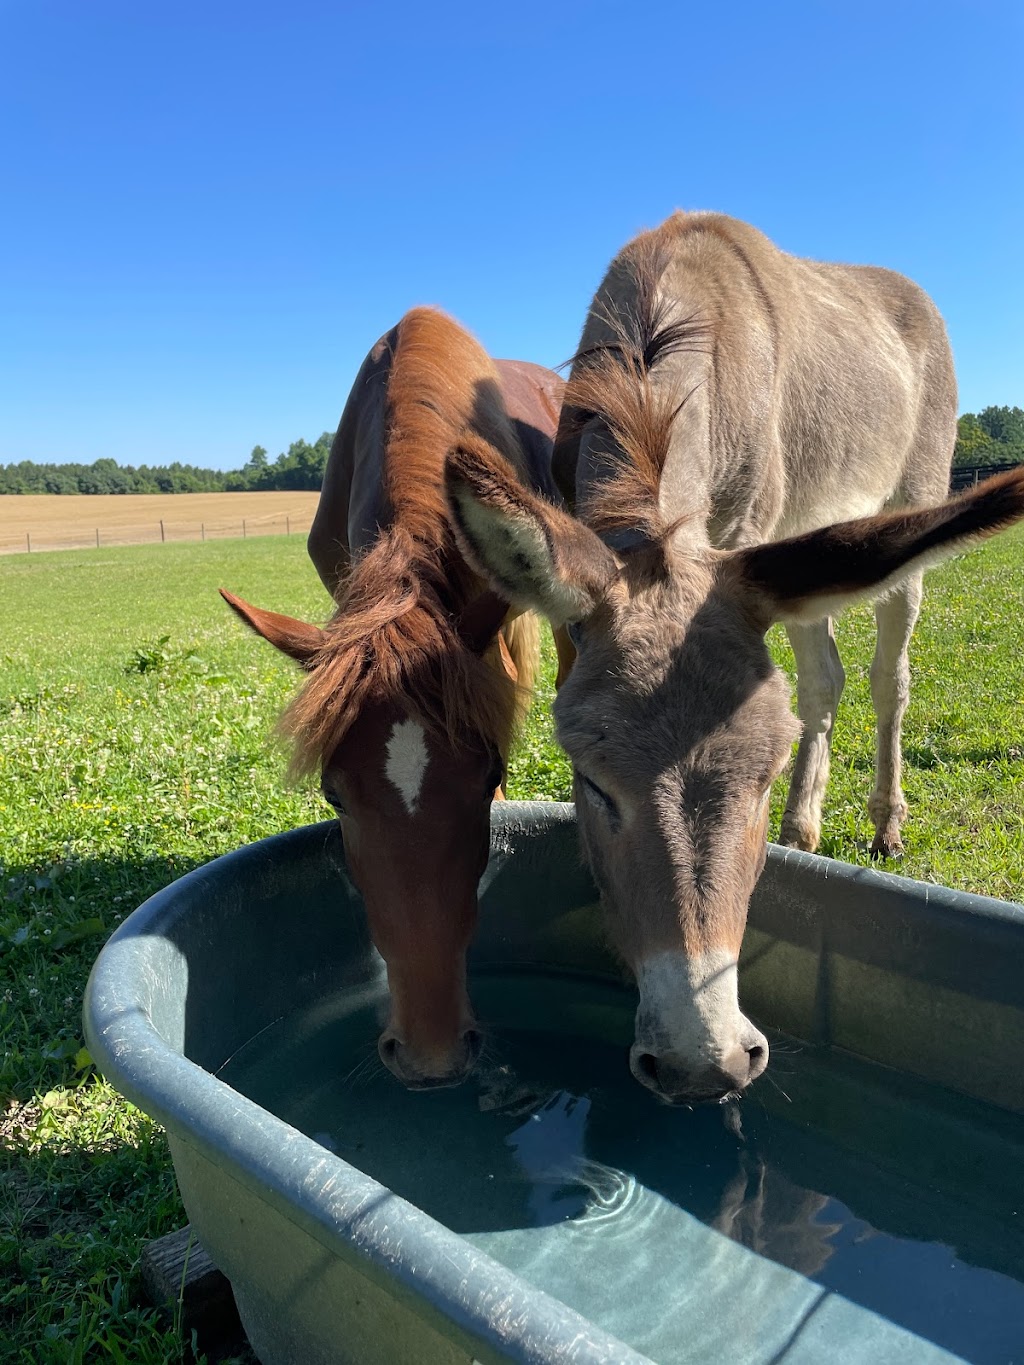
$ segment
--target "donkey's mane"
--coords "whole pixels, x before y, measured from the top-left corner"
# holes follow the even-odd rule
[[[517,713],[517,690],[502,670],[491,667],[458,631],[458,615],[483,588],[457,549],[444,495],[444,459],[461,432],[472,427],[522,469],[523,457],[502,400],[496,367],[477,342],[444,313],[420,307],[407,313],[399,325],[386,391],[386,422],[381,479],[394,518],[369,550],[357,560],[340,593],[336,611],[324,629],[322,646],[312,661],[306,683],[281,719],[281,731],[294,742],[292,774],[305,774],[327,761],[365,704],[399,701],[430,730],[457,744],[476,734],[505,751]]]
[[[659,487],[669,453],[674,421],[694,390],[683,391],[678,383],[655,383],[658,368],[670,356],[684,352],[704,352],[710,348],[711,326],[697,315],[678,317],[672,300],[658,289],[668,261],[670,240],[677,231],[674,217],[659,229],[633,241],[623,258],[628,287],[623,305],[599,304],[598,318],[611,331],[611,338],[577,352],[563,405],[563,435],[576,439],[591,419],[598,418],[612,438],[608,470],[597,489],[588,496],[584,518],[600,535],[633,529],[649,544],[661,544],[676,526],[666,522],[659,508]]]

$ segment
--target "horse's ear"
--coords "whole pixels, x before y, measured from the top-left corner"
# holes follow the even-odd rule
[[[882,596],[907,577],[952,556],[1024,518],[1024,466],[980,483],[975,489],[930,508],[884,514],[838,524],[797,537],[736,552],[726,558],[727,569],[739,572],[742,588],[752,599],[753,609],[766,628],[775,620],[813,621],[836,614],[855,600]]]
[[[318,627],[278,613],[268,611],[255,607],[222,588],[219,593],[236,614],[255,632],[305,668],[310,668],[314,657],[324,644],[324,632]]]
[[[446,492],[460,547],[468,559],[490,580],[496,592],[515,605],[539,610],[555,624],[585,619],[593,611],[618,568],[611,552],[589,528],[524,487],[510,464],[490,444],[467,432],[447,458],[445,469]]]

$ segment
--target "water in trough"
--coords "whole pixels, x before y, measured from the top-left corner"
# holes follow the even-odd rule
[[[764,1344],[810,1333],[825,1309],[848,1300],[969,1361],[997,1365],[1024,1362],[1024,1119],[865,1062],[775,1039],[769,1072],[740,1103],[691,1109],[662,1106],[629,1075],[626,1052],[632,1029],[632,1000],[624,991],[583,977],[486,975],[473,980],[473,999],[490,1041],[475,1078],[457,1089],[409,1094],[375,1058],[382,1000],[368,993],[337,995],[262,1032],[228,1061],[221,1078],[425,1211],[478,1247],[658,1362],[721,1359],[724,1340],[733,1360],[762,1360]],[[800,1320],[772,1322],[780,1304],[779,1285],[800,1276]]]

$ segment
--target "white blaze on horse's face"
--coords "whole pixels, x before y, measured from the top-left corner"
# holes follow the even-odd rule
[[[403,720],[395,723],[387,742],[386,776],[398,791],[410,817],[416,813],[429,759],[424,730],[420,724],[412,720]]]

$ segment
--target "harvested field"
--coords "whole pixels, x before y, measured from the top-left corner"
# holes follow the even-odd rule
[[[0,495],[0,553],[143,544],[164,541],[197,540],[308,532],[320,493],[303,491],[133,495]]]

